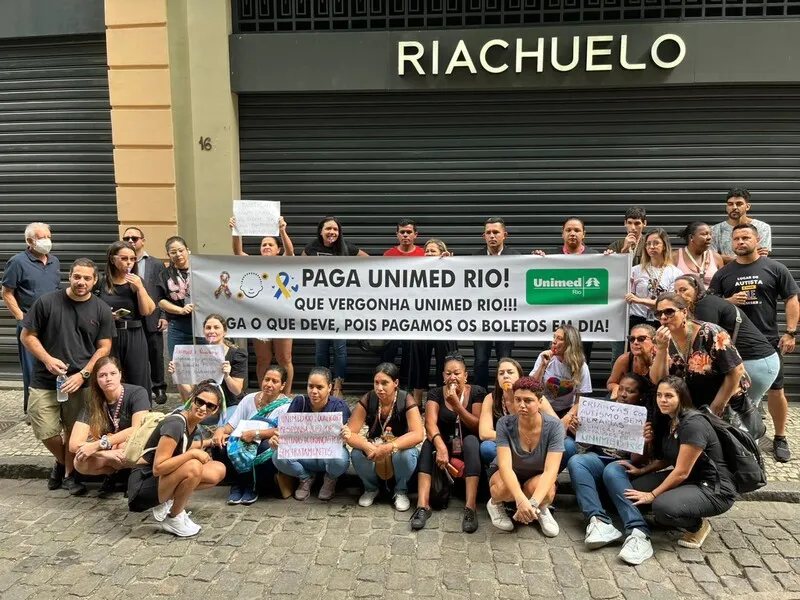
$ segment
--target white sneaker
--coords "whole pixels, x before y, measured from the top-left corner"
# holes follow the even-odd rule
[[[538,522],[542,532],[547,537],[555,537],[560,533],[560,528],[552,515],[548,507],[542,509],[538,517]]]
[[[496,504],[490,499],[487,503],[487,511],[494,526],[500,530],[510,532],[514,530],[514,526],[513,522],[506,513],[504,505],[502,503]]]
[[[198,532],[202,530],[202,526],[196,523],[190,519],[190,516],[191,512],[189,511],[183,511],[184,519],[185,523],[190,527],[192,528],[196,528]]]
[[[618,530],[611,524],[606,522],[595,516],[592,516],[586,530],[585,545],[590,549],[594,550],[616,541],[623,537],[623,533]]]
[[[626,539],[621,550],[617,556],[625,562],[632,565],[638,565],[642,563],[653,556],[653,549],[650,541],[644,533],[638,529],[634,529]]]
[[[163,522],[168,515],[170,511],[174,500],[170,499],[165,502],[153,508],[152,511],[153,518],[158,522]]]
[[[190,537],[198,534],[200,530],[200,527],[191,521],[186,514],[184,510],[175,517],[166,517],[161,524],[161,527],[165,530],[179,537]]]
[[[394,504],[395,510],[399,512],[403,512],[408,511],[411,505],[410,501],[406,493],[395,493],[394,498]]]
[[[379,493],[378,489],[374,491],[366,490],[360,497],[358,501],[359,506],[363,507],[367,507],[372,506],[375,500]]]

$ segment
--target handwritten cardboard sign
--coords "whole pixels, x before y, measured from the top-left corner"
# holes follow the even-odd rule
[[[233,200],[233,211],[237,226],[232,231],[232,235],[237,236],[279,236],[280,202],[270,201],[255,201]]]
[[[225,346],[216,344],[212,345],[176,345],[174,351],[172,359],[174,363],[175,371],[172,378],[176,384],[188,384],[193,385],[208,379],[213,379],[217,384],[221,383],[223,378],[222,365],[225,359]]]
[[[576,441],[583,444],[593,445],[621,450],[639,454],[643,452],[644,445],[643,430],[647,415],[646,407],[630,405],[608,401],[588,398],[581,398],[578,413],[580,425],[576,435]]]
[[[287,413],[281,416],[278,431],[279,435],[278,458],[293,460],[338,458],[342,456],[342,444],[341,431],[343,424],[343,414],[339,412],[327,412],[323,413]]]

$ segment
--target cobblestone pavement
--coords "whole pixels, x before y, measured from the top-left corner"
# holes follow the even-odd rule
[[[433,517],[424,531],[411,533],[407,513],[397,515],[386,502],[366,509],[355,505],[355,495],[338,496],[330,503],[262,500],[250,507],[224,505],[227,490],[218,488],[197,494],[190,504],[194,519],[205,528],[195,539],[178,539],[160,530],[149,514],[128,513],[120,494],[110,499],[70,498],[64,490],[49,493],[43,480],[3,480],[0,486],[0,535],[0,596],[3,600],[102,599],[191,598],[323,598],[327,599],[418,597],[450,599],[618,599],[622,600],[692,598],[800,598],[800,504],[741,502],[725,515],[712,520],[714,530],[701,551],[678,548],[671,533],[654,531],[655,557],[639,567],[624,566],[616,557],[619,545],[588,553],[583,546],[584,523],[577,512],[557,511],[562,534],[550,540],[543,537],[536,527],[521,527],[511,534],[494,530],[481,510],[479,531],[471,535],[461,533],[459,504]]]

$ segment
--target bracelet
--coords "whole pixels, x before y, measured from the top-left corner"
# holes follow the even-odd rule
[[[437,437],[441,437],[441,435],[440,433],[436,433],[431,439],[431,443],[433,444],[433,443]]]

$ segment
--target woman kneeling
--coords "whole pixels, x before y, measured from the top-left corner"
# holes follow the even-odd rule
[[[187,409],[169,415],[159,422],[146,444],[144,453],[129,477],[128,497],[129,511],[142,512],[152,508],[154,517],[166,531],[181,537],[195,536],[202,528],[191,520],[184,509],[190,497],[195,490],[214,487],[225,477],[226,469],[223,463],[212,460],[209,454],[201,448],[211,446],[211,440],[190,442],[199,423],[219,410],[222,400],[222,393],[212,380],[202,382],[196,386],[189,397],[190,403]]]
[[[491,499],[486,506],[494,526],[505,531],[512,531],[514,526],[502,503],[515,501],[517,509],[513,519],[526,525],[537,520],[544,535],[554,537],[558,535],[559,528],[548,508],[555,498],[555,486],[564,450],[564,428],[560,419],[540,412],[543,390],[542,385],[532,377],[524,377],[517,380],[512,387],[515,413],[501,418],[497,424],[497,457],[489,469]]]

